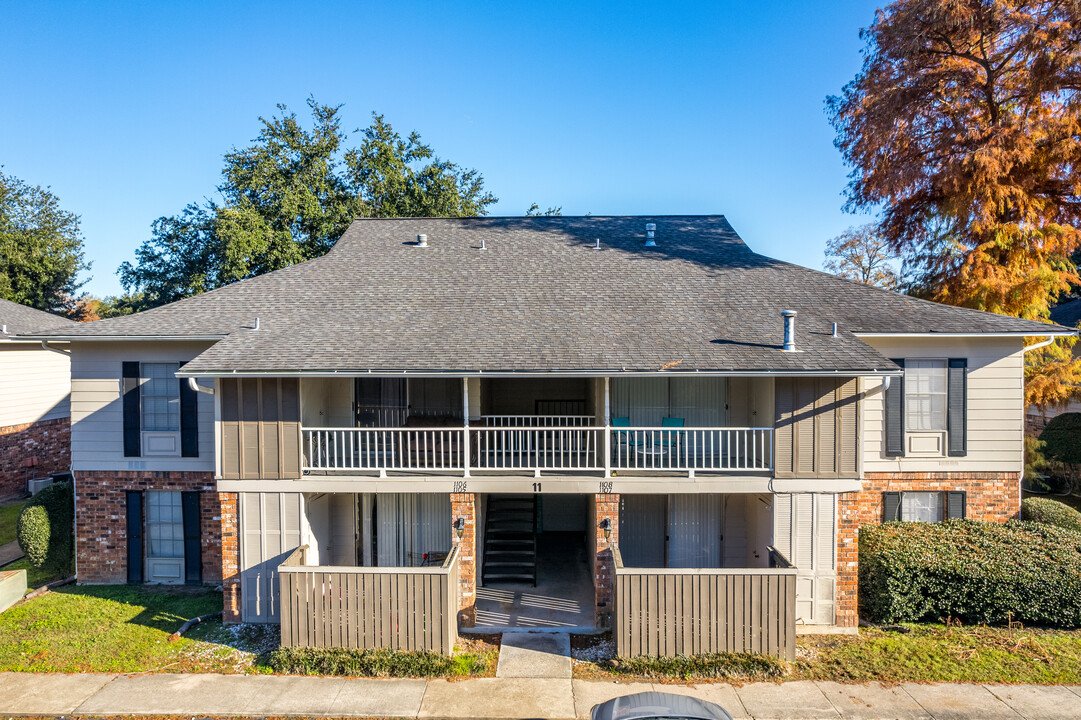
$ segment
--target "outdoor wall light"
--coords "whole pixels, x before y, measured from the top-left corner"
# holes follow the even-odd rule
[[[459,540],[463,537],[465,526],[465,522],[463,518],[459,517],[452,523],[452,526],[455,531],[456,535]]]
[[[611,521],[609,518],[605,518],[600,522],[599,527],[602,529],[604,536],[606,542],[609,541],[611,534]]]

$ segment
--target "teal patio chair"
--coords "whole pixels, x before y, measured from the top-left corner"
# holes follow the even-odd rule
[[[655,438],[654,442],[662,447],[669,448],[676,446],[685,446],[685,432],[679,432],[657,431],[659,438]],[[680,417],[663,417],[661,424],[661,428],[683,428],[685,425],[685,419]]]

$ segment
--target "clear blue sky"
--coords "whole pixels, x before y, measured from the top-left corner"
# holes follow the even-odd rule
[[[342,104],[346,128],[364,127],[375,109],[404,134],[415,128],[443,157],[483,172],[487,187],[500,198],[492,214],[522,215],[531,202],[562,207],[564,214],[723,213],[756,252],[819,268],[825,240],[866,219],[841,212],[846,174],[822,105],[860,68],[859,29],[872,22],[875,2],[660,2],[334,3],[0,2],[0,59],[4,80],[0,104],[0,161],[6,173],[53,188],[65,207],[81,215],[92,279],[86,289],[100,296],[121,291],[115,270],[148,235],[151,221],[215,193],[225,151],[248,142],[279,102],[302,114],[309,94],[325,103]]]

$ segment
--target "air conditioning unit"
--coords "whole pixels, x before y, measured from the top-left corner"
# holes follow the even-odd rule
[[[50,476],[40,477],[30,478],[28,481],[28,489],[31,495],[35,495],[43,489],[53,483],[54,479]]]

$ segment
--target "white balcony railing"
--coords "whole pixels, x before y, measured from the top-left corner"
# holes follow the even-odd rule
[[[773,428],[692,428],[646,427],[610,428],[607,443],[603,426],[511,426],[505,427],[431,428],[303,428],[304,471],[463,471],[470,470],[652,471],[705,472],[764,471],[772,470]]]
[[[650,427],[646,428],[618,428],[612,430],[612,470],[640,470],[763,471],[772,469],[773,445],[773,428],[687,428]]]
[[[604,468],[603,444],[603,427],[519,428],[486,428],[470,429],[472,455],[472,466],[478,469],[558,470],[596,470]]]
[[[482,415],[479,424],[485,427],[586,427],[594,425],[596,418],[590,415]]]
[[[464,469],[462,452],[463,440],[463,429],[451,428],[328,428],[326,429],[303,429],[304,470],[364,470],[443,471]]]

